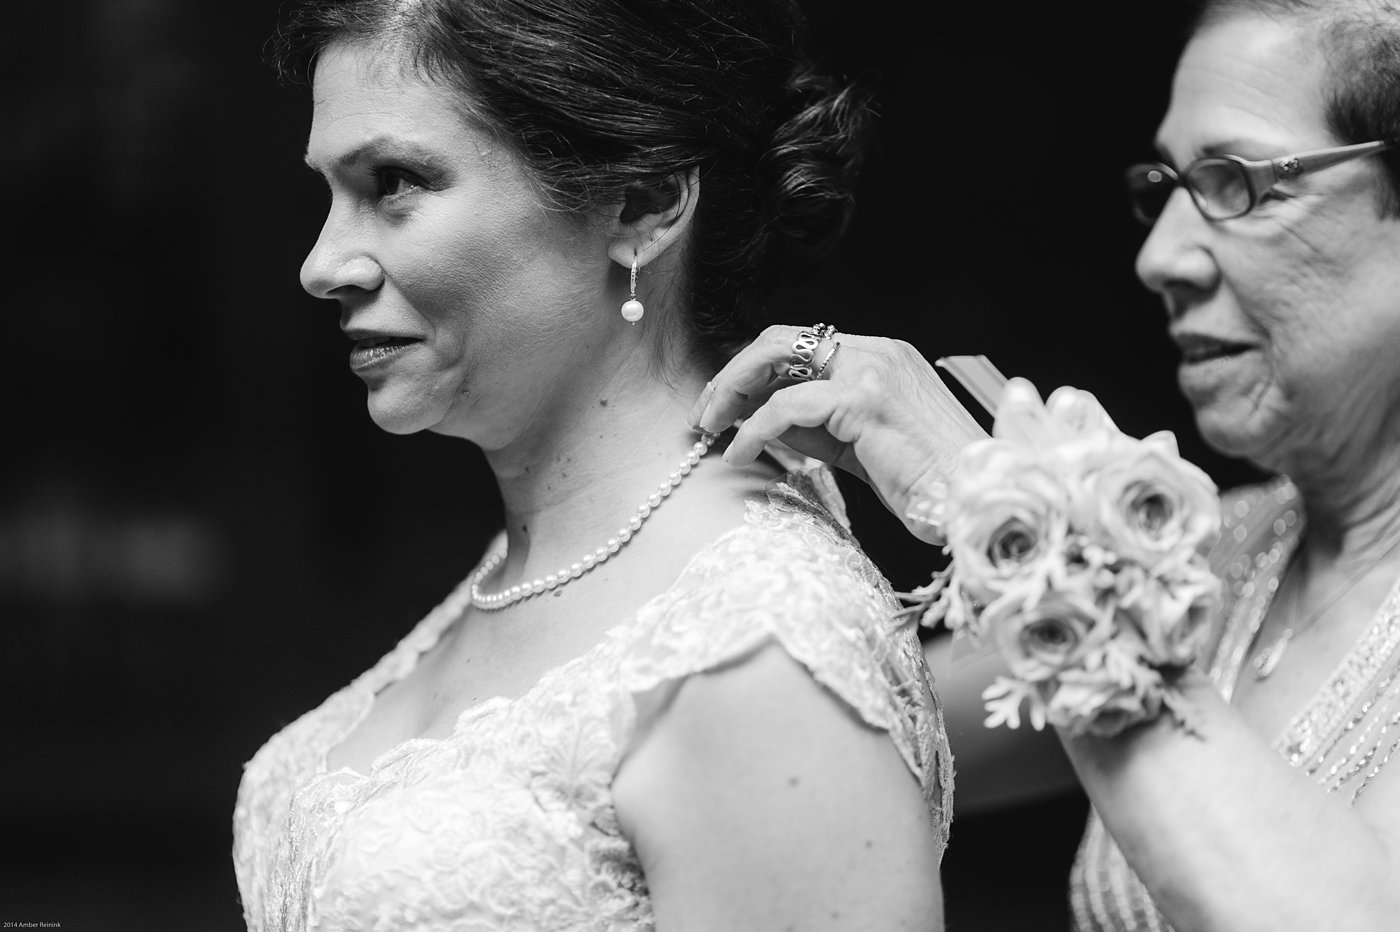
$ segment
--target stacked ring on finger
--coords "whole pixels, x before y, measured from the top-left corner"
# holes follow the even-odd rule
[[[834,341],[833,347],[826,355],[824,359],[815,371],[812,378],[814,380],[820,380],[841,347],[840,341]]]
[[[788,376],[798,381],[809,381],[817,377],[812,364],[817,349],[822,341],[832,338],[838,332],[835,326],[819,323],[812,327],[801,330],[794,342],[788,364]],[[830,353],[825,361],[830,362]]]

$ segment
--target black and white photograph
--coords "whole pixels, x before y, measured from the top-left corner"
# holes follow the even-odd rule
[[[1400,4],[1392,0],[1173,0],[1159,5],[908,5],[811,0],[76,0],[10,9],[2,48],[12,365],[0,457],[0,929],[138,932],[1395,932],[1400,923],[1400,653]]]

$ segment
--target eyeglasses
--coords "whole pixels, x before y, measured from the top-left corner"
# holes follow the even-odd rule
[[[1126,178],[1134,216],[1149,227],[1160,217],[1171,194],[1178,185],[1185,186],[1202,215],[1215,221],[1238,218],[1252,211],[1276,184],[1319,170],[1379,152],[1390,147],[1384,140],[1317,150],[1264,160],[1250,160],[1230,155],[1197,159],[1179,173],[1161,162],[1137,164],[1127,169]]]

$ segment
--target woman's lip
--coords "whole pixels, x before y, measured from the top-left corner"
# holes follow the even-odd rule
[[[1180,352],[1183,364],[1190,365],[1209,361],[1218,358],[1239,355],[1254,348],[1247,343],[1189,334],[1181,334],[1173,337]]]
[[[1181,348],[1181,357],[1183,365],[1195,365],[1226,357],[1236,356],[1249,351],[1250,347],[1236,344],[1217,344],[1210,346],[1201,345]]]
[[[387,362],[420,341],[412,338],[381,336],[374,336],[357,340],[349,356],[350,367],[357,372],[377,366]]]
[[[1231,349],[1192,359],[1184,353],[1178,369],[1178,383],[1184,394],[1194,402],[1202,402],[1230,386],[1239,387],[1254,380],[1259,375],[1254,361],[1255,351],[1253,347],[1235,346]]]

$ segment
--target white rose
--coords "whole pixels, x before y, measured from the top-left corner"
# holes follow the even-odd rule
[[[1219,528],[1219,503],[1217,489],[1205,474],[1188,462],[1169,455],[1159,443],[1136,442],[1108,460],[1087,480],[1086,492],[1096,505],[1093,520],[1095,538],[1120,556],[1153,568],[1189,553],[1204,553],[1217,540]]]
[[[1123,611],[1132,618],[1143,640],[1145,658],[1154,665],[1183,668],[1194,663],[1211,637],[1211,622],[1221,589],[1220,581],[1203,566],[1187,564],[1180,567],[1169,576],[1155,580],[1134,593],[1134,598],[1123,606]]]
[[[1062,559],[1062,550],[1067,531],[1067,498],[1064,488],[1055,476],[1035,464],[1019,461],[1016,468],[990,469],[961,475],[954,483],[947,527],[948,545],[957,569],[958,579],[967,595],[983,603],[989,603],[1028,577],[1046,577]]]
[[[1104,667],[1096,670],[1066,671],[1046,699],[1046,720],[1076,736],[1088,734],[1110,737],[1137,723],[1156,717],[1162,709],[1161,691],[1158,681],[1136,678],[1126,682],[1113,674],[1111,669]]]
[[[1084,593],[1072,589],[1046,593],[1028,609],[1018,593],[1012,592],[986,608],[982,619],[984,628],[994,640],[1014,676],[1029,682],[1040,682],[1082,665],[1089,654],[1102,648],[1111,631],[1112,618]]]

